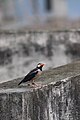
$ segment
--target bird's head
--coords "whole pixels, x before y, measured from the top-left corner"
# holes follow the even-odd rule
[[[40,63],[38,63],[37,68],[41,70],[42,72],[42,67],[46,64]]]

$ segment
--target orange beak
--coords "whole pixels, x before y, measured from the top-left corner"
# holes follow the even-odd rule
[[[45,64],[41,64],[42,68]]]

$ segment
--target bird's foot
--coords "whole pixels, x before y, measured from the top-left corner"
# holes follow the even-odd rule
[[[42,87],[42,84],[33,82],[32,83],[28,83],[28,86],[35,88],[40,87]]]
[[[39,84],[34,82],[31,84],[35,87],[41,87],[41,84]]]
[[[33,87],[34,85],[35,84],[29,83],[28,82],[28,86]]]
[[[28,82],[28,86],[31,86],[30,82],[29,84]]]

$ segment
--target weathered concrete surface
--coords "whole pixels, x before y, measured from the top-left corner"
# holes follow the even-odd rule
[[[21,79],[22,78],[18,79],[4,83],[0,84],[0,120],[80,120],[80,61],[78,61],[71,64],[70,64],[46,71],[35,81],[37,82],[41,82],[43,86],[40,88],[30,88],[30,87],[26,85],[22,85],[18,87],[18,84]]]

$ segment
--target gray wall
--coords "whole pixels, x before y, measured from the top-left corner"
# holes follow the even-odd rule
[[[19,80],[20,82],[22,78],[18,79],[8,82],[1,84],[0,85],[0,120],[41,120],[79,120],[80,118],[80,61],[77,61],[77,62],[64,66],[46,71],[44,72],[43,73],[36,81],[39,85],[40,82],[42,87],[30,88],[32,87],[27,86],[27,84],[19,86],[18,88],[18,86]]]

